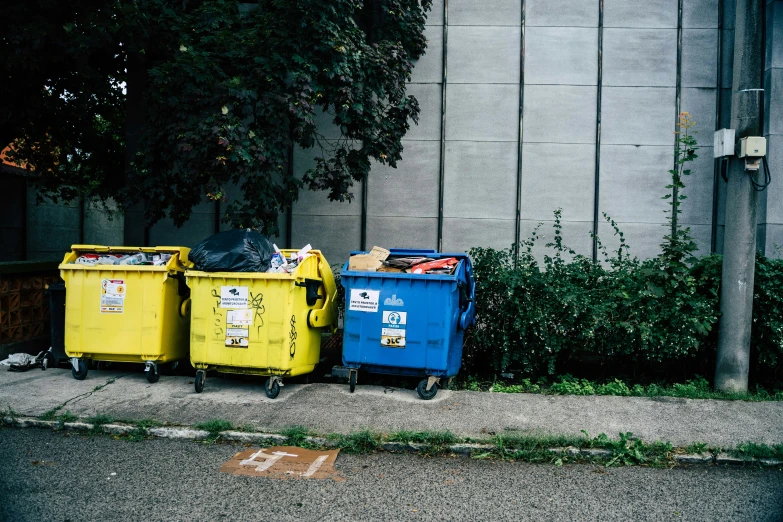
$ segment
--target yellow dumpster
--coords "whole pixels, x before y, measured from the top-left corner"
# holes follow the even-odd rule
[[[82,381],[87,375],[87,359],[98,361],[144,363],[147,379],[152,383],[157,382],[160,374],[159,365],[169,363],[173,366],[188,355],[190,299],[184,276],[185,269],[190,265],[188,258],[189,249],[182,247],[139,247],[83,245],[74,245],[59,267],[66,289],[65,337],[65,352],[71,359],[73,377]]]
[[[311,373],[319,361],[322,328],[330,328],[333,332],[338,321],[335,303],[337,290],[331,269],[320,251],[312,250],[291,273],[221,272],[186,271],[186,276],[192,295],[190,362],[196,368],[195,389],[198,394],[203,390],[207,369],[227,373],[268,376],[265,387],[267,397],[277,398],[283,378]],[[287,257],[297,250],[282,250]]]

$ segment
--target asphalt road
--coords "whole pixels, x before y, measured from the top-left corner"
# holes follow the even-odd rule
[[[423,457],[407,455],[380,454],[353,456],[340,453],[335,466],[344,480],[280,479],[238,476],[218,472],[218,468],[235,454],[248,448],[241,445],[206,444],[170,440],[122,441],[103,436],[71,435],[40,430],[0,429],[0,519],[14,521],[295,520],[726,520],[783,521],[783,471],[754,468],[692,467],[667,470],[636,467],[609,469],[592,465],[541,465],[473,460],[465,457]]]

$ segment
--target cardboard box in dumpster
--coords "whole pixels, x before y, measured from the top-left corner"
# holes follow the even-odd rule
[[[363,254],[351,256],[349,260],[349,270],[354,271],[367,271],[374,272],[383,266],[383,261],[387,259],[390,253],[390,251],[377,246],[374,246],[369,254]]]

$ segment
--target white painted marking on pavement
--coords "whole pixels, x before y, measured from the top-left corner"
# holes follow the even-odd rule
[[[309,477],[313,475],[321,466],[327,459],[329,457],[326,455],[322,455],[317,458],[309,467],[307,471],[303,475],[303,477]]]
[[[297,457],[297,455],[283,452],[275,452],[271,455],[265,454],[263,449],[251,455],[249,459],[244,460],[240,462],[240,465],[256,465],[256,472],[262,472],[268,469],[285,456],[293,457]],[[259,462],[254,459],[259,458],[265,458],[265,462]]]

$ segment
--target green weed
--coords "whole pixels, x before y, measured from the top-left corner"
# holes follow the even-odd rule
[[[45,412],[39,416],[40,420],[50,421],[55,419],[57,417],[57,413],[63,408],[63,405],[60,405]]]
[[[287,445],[302,447],[307,443],[307,438],[310,434],[308,429],[302,426],[292,426],[284,429],[280,434],[287,437]]]
[[[443,453],[447,451],[449,446],[460,441],[454,434],[449,431],[436,432],[432,431],[417,432],[407,431],[398,431],[385,436],[385,440],[392,442],[413,443],[426,445],[426,448],[421,451],[425,454],[432,455]]]
[[[537,393],[557,395],[601,395],[647,397],[673,397],[693,399],[705,399],[759,401],[783,401],[783,389],[770,392],[759,386],[751,393],[729,393],[712,391],[709,381],[703,377],[697,375],[694,379],[681,383],[665,384],[653,383],[646,386],[637,383],[632,385],[618,378],[602,383],[585,379],[579,379],[566,374],[549,384],[542,378],[535,384],[528,377],[512,384],[501,381],[482,381],[470,376],[456,385],[459,389],[475,391],[489,391],[499,393]]]
[[[113,418],[107,415],[103,414],[99,414],[89,418],[86,421],[92,424],[98,426],[114,422]]]
[[[329,439],[335,442],[336,446],[346,453],[353,454],[371,453],[377,451],[380,446],[380,442],[379,437],[367,430],[347,435],[340,434],[328,436]]]
[[[91,423],[94,426],[89,430],[89,434],[93,435],[97,435],[103,433],[103,425],[112,423],[114,421],[112,417],[102,414],[97,415],[87,419],[87,422]]]
[[[783,459],[783,444],[770,445],[748,442],[739,444],[735,449],[728,451],[731,455],[748,459],[755,458],[766,458]]]
[[[7,406],[6,413],[5,411],[4,417],[7,417],[11,419],[11,422],[15,421],[20,415],[10,406]]]
[[[146,432],[145,428],[137,427],[124,434],[112,436],[117,440],[123,440],[131,442],[139,442],[144,440],[150,438],[150,437]]]
[[[193,428],[209,432],[211,434],[218,434],[219,432],[231,430],[233,429],[233,425],[229,421],[218,419],[213,419],[208,421],[200,423],[194,425]]]
[[[61,424],[67,422],[74,422],[78,420],[78,417],[70,412],[69,410],[66,410],[66,412],[58,416],[57,418]]]
[[[694,442],[686,447],[684,451],[689,454],[699,454],[708,451],[708,446],[706,443],[698,442]]]

